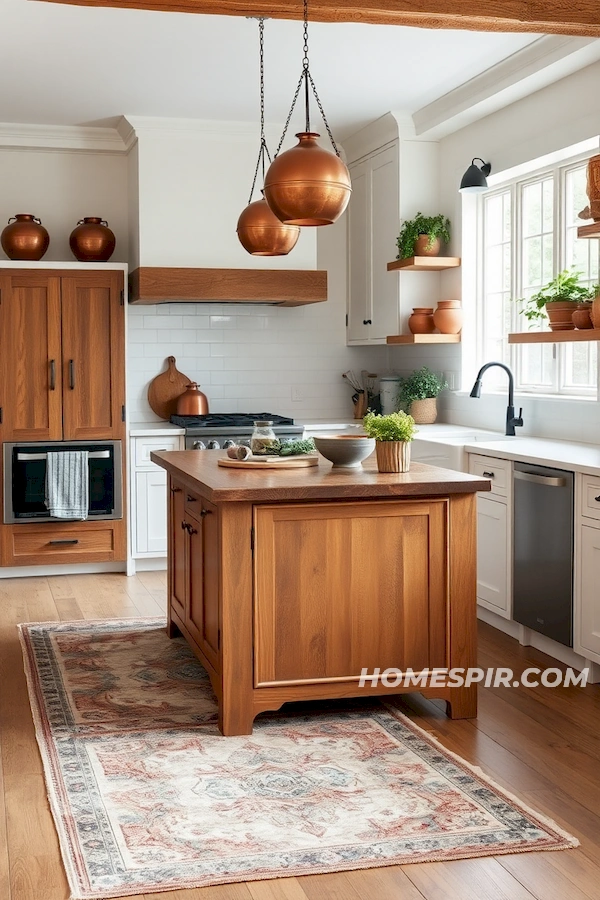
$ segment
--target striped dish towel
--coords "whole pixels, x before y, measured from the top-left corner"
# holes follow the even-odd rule
[[[45,502],[50,515],[55,518],[86,520],[88,515],[89,499],[89,479],[88,450],[47,452]]]

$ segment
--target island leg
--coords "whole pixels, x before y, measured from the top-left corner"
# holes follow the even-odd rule
[[[477,626],[476,603],[477,575],[476,544],[476,494],[463,494],[450,497],[449,518],[450,575],[449,585],[451,609],[450,634],[451,666],[466,670],[477,667]],[[477,717],[477,684],[466,687],[450,688],[447,699],[447,713],[452,719]]]
[[[473,685],[468,687],[450,689],[450,695],[446,702],[447,715],[452,719],[474,718],[477,717],[477,685]]]

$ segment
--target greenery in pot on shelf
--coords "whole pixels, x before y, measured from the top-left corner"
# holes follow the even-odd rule
[[[386,473],[408,472],[410,464],[410,444],[417,430],[413,417],[401,411],[385,415],[368,412],[363,421],[364,430],[368,436],[375,439],[376,455],[379,472]]]
[[[437,418],[437,398],[441,391],[448,387],[448,383],[444,378],[439,376],[427,367],[423,366],[399,382],[398,402],[406,406],[417,424],[432,424]]]
[[[413,256],[415,243],[421,234],[428,235],[427,250],[431,250],[437,237],[446,244],[450,241],[450,220],[442,214],[430,217],[424,216],[421,212],[417,212],[415,218],[404,221],[397,239],[398,251],[397,259],[405,259]]]
[[[547,304],[572,304],[574,310],[575,304],[593,299],[595,292],[595,287],[589,288],[581,284],[582,273],[572,269],[566,269],[561,272],[537,292],[526,298],[517,298],[515,302],[519,303],[523,307],[518,311],[533,324],[547,318],[551,319],[551,324],[555,324],[552,305],[549,309]],[[569,327],[569,321],[572,313],[568,305],[562,318],[563,326]]]

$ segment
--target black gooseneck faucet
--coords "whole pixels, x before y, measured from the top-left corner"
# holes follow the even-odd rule
[[[516,436],[515,427],[519,427],[523,426],[522,409],[520,407],[519,416],[515,416],[514,399],[514,380],[513,375],[509,367],[502,363],[498,362],[489,362],[481,367],[479,371],[470,394],[474,398],[480,398],[482,385],[482,377],[487,369],[493,366],[497,366],[505,370],[508,376],[508,404],[506,414],[506,425],[505,434],[511,436]]]

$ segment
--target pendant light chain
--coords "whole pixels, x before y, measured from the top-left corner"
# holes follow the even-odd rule
[[[321,101],[310,71],[309,64],[308,19],[308,0],[303,0],[304,10],[303,36],[304,40],[303,51],[304,51],[302,72],[294,95],[290,110],[285,123],[283,132],[274,158],[278,156],[286,136],[289,125],[303,84],[304,82],[305,106],[305,131],[310,133],[309,85],[312,90],[331,143],[336,155],[340,158],[340,152],[336,144]]]
[[[267,145],[265,133],[265,100],[264,77],[264,18],[259,18],[259,48],[260,70],[260,148],[248,203],[249,205],[252,201],[259,171],[262,166],[262,177],[264,184],[265,172],[265,154],[270,164],[272,160]]]

